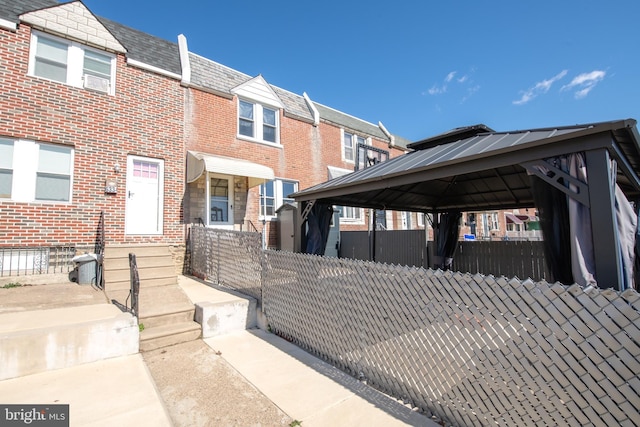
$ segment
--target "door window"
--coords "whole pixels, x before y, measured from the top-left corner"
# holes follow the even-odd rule
[[[229,179],[211,177],[210,182],[210,223],[212,224],[229,223]]]

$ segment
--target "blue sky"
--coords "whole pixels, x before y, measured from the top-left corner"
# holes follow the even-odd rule
[[[315,101],[374,123],[381,121],[390,132],[412,140],[419,140],[457,127],[481,123],[500,131],[568,125],[628,118],[640,119],[640,2],[633,0],[609,0],[463,1],[389,0],[311,2],[302,0],[249,1],[217,0],[83,0],[95,14],[175,42],[179,34],[185,34],[191,51],[252,76],[260,74],[270,83],[298,94],[305,92]]]

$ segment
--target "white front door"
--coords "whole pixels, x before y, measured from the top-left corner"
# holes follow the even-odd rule
[[[234,222],[233,203],[234,199],[233,190],[233,177],[225,175],[209,174],[208,197],[208,213],[207,217],[209,226],[225,228],[231,228]]]
[[[163,169],[164,164],[162,160],[133,156],[128,156],[127,165],[126,199],[125,216],[125,234],[152,235],[162,234],[163,198]]]

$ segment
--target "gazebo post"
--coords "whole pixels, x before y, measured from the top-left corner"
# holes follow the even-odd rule
[[[599,287],[604,288],[612,287],[616,290],[621,290],[621,285],[623,281],[620,253],[620,247],[615,207],[615,183],[612,179],[610,158],[608,150],[604,149],[585,151],[587,170],[588,188],[590,204],[590,211],[596,278]]]

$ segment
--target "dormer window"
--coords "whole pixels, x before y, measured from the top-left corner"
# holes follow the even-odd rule
[[[32,35],[29,68],[29,75],[63,83],[68,85],[111,94],[115,94],[115,55],[93,49],[75,42],[34,31]]]
[[[238,136],[245,137],[258,141],[279,144],[279,129],[278,110],[266,106],[261,104],[239,99],[238,118]]]

